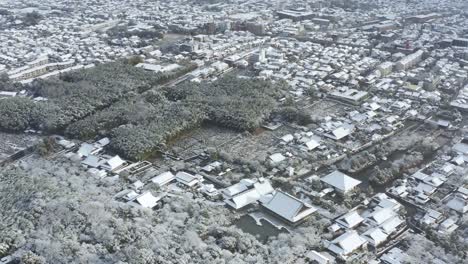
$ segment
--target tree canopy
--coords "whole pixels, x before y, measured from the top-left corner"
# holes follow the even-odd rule
[[[66,160],[47,160],[36,158],[5,169],[0,172],[0,211],[0,256],[10,253],[23,259],[24,263],[206,263],[264,263],[293,262],[299,259],[310,249],[318,246],[320,240],[316,226],[306,224],[293,234],[283,234],[263,244],[250,234],[245,233],[234,225],[233,213],[223,206],[215,205],[189,193],[165,198],[161,210],[153,210],[134,207],[114,200],[113,196],[124,186],[124,181],[111,185],[94,178],[83,170],[80,165]]]
[[[35,80],[29,90],[37,96],[46,98],[48,100],[35,102],[26,98],[3,98],[0,107],[0,116],[10,116],[12,120],[8,122],[0,122],[0,130],[13,131],[21,131],[28,127],[53,133],[62,131],[70,124],[108,107],[113,104],[135,93],[140,93],[148,90],[168,80],[185,72],[185,68],[171,74],[158,74],[150,73],[142,69],[134,67],[125,61],[120,61],[98,65],[92,68],[66,73],[57,78],[53,78],[45,80]],[[30,113],[42,113],[38,118]],[[34,117],[25,119],[24,115]]]

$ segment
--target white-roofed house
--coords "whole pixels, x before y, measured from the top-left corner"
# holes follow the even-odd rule
[[[215,161],[203,167],[202,168],[203,171],[208,172],[212,172],[212,171],[217,169],[221,167],[222,165],[222,163],[218,161]]]
[[[156,197],[151,194],[151,192],[146,192],[138,196],[134,199],[134,202],[145,208],[147,208],[151,209],[155,207],[162,198],[161,196]]]
[[[422,182],[418,182],[420,183],[415,187],[414,186],[413,190],[419,192],[417,193],[423,194],[428,196],[433,194],[437,189],[437,187],[435,187],[426,183]]]
[[[363,219],[360,214],[356,211],[354,210],[345,214],[337,219],[336,222],[337,223],[342,226],[346,228],[351,229],[357,226],[364,221],[364,217]]]
[[[383,255],[382,255],[380,259],[383,263],[388,264],[401,264],[405,263],[405,259],[407,256],[401,249],[394,247],[396,248],[393,248]]]
[[[293,141],[294,140],[294,136],[292,134],[288,134],[286,135],[282,137],[281,136],[281,140],[285,143],[289,143]]]
[[[432,225],[440,222],[443,218],[443,214],[435,210],[428,208],[430,209],[427,209],[426,213],[422,218],[420,221],[425,224],[428,225]]]
[[[238,183],[223,190],[223,195],[225,203],[229,206],[235,209],[239,209],[258,201],[263,197],[273,192],[274,190],[269,181],[264,179],[261,179],[257,181],[247,179],[243,179]]]
[[[331,225],[327,228],[330,232],[335,233],[337,233],[339,231],[343,229],[344,228],[340,225],[336,223],[335,223]]]
[[[463,187],[459,187],[457,190],[457,193],[462,197],[465,199],[468,199],[468,188],[466,188],[462,186]]]
[[[127,191],[126,194],[123,195],[122,198],[128,201],[130,201],[134,200],[137,196],[138,198],[139,194],[133,190],[129,190],[131,191]]]
[[[269,156],[270,161],[274,164],[277,164],[282,162],[287,158],[282,154],[280,153],[276,153]]]
[[[373,197],[373,200],[377,201],[377,207],[384,208],[388,208],[394,211],[398,211],[403,207],[399,202],[392,198],[389,198],[386,194],[382,193],[378,194]]]
[[[105,161],[98,157],[99,156],[92,155],[88,155],[81,163],[86,166],[92,168],[97,168],[101,166]]]
[[[78,150],[77,153],[80,157],[86,157],[92,154],[95,154],[97,150],[95,146],[91,144],[87,143],[83,143]]]
[[[396,215],[396,214],[392,209],[388,208],[380,208],[372,212],[372,214],[367,217],[366,222],[372,224],[376,225],[380,225],[389,219]]]
[[[350,257],[350,255],[366,245],[369,243],[356,232],[356,231],[352,230],[345,233],[331,241],[327,247],[327,249],[336,254],[340,258],[345,260]]]
[[[341,126],[331,131],[331,133],[325,134],[324,134],[325,136],[335,140],[340,140],[348,136],[353,132],[354,128],[353,126]]]
[[[341,193],[346,193],[352,190],[356,187],[362,182],[360,181],[348,176],[345,174],[339,171],[335,171],[331,173],[322,178],[321,179],[321,180],[332,187],[337,191]]]
[[[245,191],[235,196],[230,199],[225,200],[225,203],[229,206],[235,209],[240,209],[250,204],[257,202],[261,197],[257,191],[253,188]]]
[[[219,191],[215,188],[213,184],[202,184],[202,186],[198,190],[209,197],[214,197],[218,195],[219,193]]]
[[[120,167],[124,164],[125,164],[125,161],[121,159],[118,155],[115,156],[107,160],[101,165],[103,169],[110,170],[108,171],[112,171]]]
[[[468,144],[461,142],[456,144],[451,148],[455,151],[461,155],[465,155],[468,154]]]
[[[303,220],[308,216],[318,210],[311,205],[302,201],[295,197],[291,195],[281,191],[277,191],[270,200],[261,205],[270,212],[291,224],[296,224]]]
[[[380,230],[381,228],[383,232],[389,235],[390,235],[401,229],[401,228],[405,223],[405,221],[400,218],[400,217],[396,215],[387,220],[379,226]]]
[[[428,177],[430,176],[420,171],[418,171],[416,172],[409,177],[416,179],[417,180],[423,181]]]
[[[105,137],[101,139],[96,142],[95,144],[101,147],[104,147],[108,145],[109,143],[110,145],[110,139],[106,137]]]
[[[387,240],[388,236],[388,235],[378,228],[372,228],[368,230],[361,236],[365,239],[373,246],[376,247],[378,246]]]
[[[398,197],[404,198],[408,196],[408,189],[406,185],[398,185],[400,186],[396,186],[389,189],[389,192],[394,195]]]
[[[453,158],[452,158],[451,162],[456,165],[458,166],[462,166],[466,161],[463,155],[459,155],[457,156]]]
[[[303,146],[302,144],[301,148],[306,151],[310,151],[315,149],[320,146],[320,143],[317,141],[313,139],[311,139],[303,143]]]
[[[446,177],[441,174],[437,173],[434,173],[428,177],[424,179],[424,182],[434,187],[440,187],[447,179]]]
[[[89,173],[94,176],[98,178],[102,178],[101,179],[106,177],[107,176],[107,172],[106,171],[101,169],[102,170],[95,168],[90,168],[89,170],[88,168],[88,173]]]
[[[449,218],[445,220],[439,225],[439,229],[438,232],[444,234],[449,234],[456,230],[456,229],[460,226],[456,225],[456,220],[453,219],[453,218]]]
[[[256,182],[254,180],[250,179],[242,179],[240,182],[226,188],[222,190],[222,194],[225,199],[229,199],[249,189],[250,186],[254,186],[252,185]]]
[[[447,204],[447,206],[451,209],[456,211],[460,213],[464,213],[468,212],[468,201],[462,197],[458,196],[456,196],[450,200]]]
[[[61,139],[57,141],[58,144],[67,149],[69,149],[75,146],[75,143],[71,141],[65,139]]]
[[[134,182],[133,182],[131,186],[136,190],[138,190],[144,187],[145,184],[142,181],[138,180]]]
[[[163,173],[162,173],[152,178],[151,181],[157,185],[159,187],[161,187],[169,183],[174,180],[175,180],[175,177],[172,172],[168,171]]]
[[[306,254],[306,258],[314,263],[323,264],[330,264],[335,263],[335,258],[332,256],[327,252],[318,252],[314,250],[313,250]]]
[[[0,91],[0,98],[3,97],[13,97],[17,96],[18,93],[16,92],[4,91]]]
[[[468,144],[461,142],[459,143],[458,143],[453,146],[453,150],[461,154],[464,154],[462,155],[468,154]]]
[[[193,187],[197,185],[202,182],[202,181],[201,177],[198,177],[195,175],[190,174],[186,172],[180,171],[176,173],[175,177],[178,183],[180,183],[185,186],[189,187]]]

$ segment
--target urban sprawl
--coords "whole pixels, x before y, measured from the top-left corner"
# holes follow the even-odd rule
[[[383,263],[468,263],[468,0],[300,0],[296,1],[232,0],[111,0],[107,1],[23,0],[3,0],[0,7],[0,264],[19,263]]]

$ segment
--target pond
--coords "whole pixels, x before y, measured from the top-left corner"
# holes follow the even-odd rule
[[[256,220],[248,214],[244,215],[236,221],[235,225],[245,232],[253,235],[260,241],[264,243],[271,237],[277,236],[281,233],[288,232],[284,229],[279,229],[268,221],[264,219],[259,220],[262,225],[258,225]]]
[[[400,159],[409,151],[396,151],[389,155],[386,160],[381,160],[376,163],[375,164],[357,172],[351,173],[350,176],[361,181],[362,182],[360,186],[361,190],[367,191],[371,185],[375,193],[385,192],[387,188],[389,188],[393,185],[393,181],[390,181],[382,185],[377,185],[370,183],[369,179],[376,172],[376,168],[384,169],[385,168],[390,168],[393,161]]]
[[[359,187],[366,192],[371,185],[375,193],[384,192],[394,184],[394,180],[388,182],[382,185],[378,185],[374,184],[369,181],[370,177],[375,173],[377,168],[384,169],[391,168],[393,162],[402,158],[417,146],[413,146],[406,150],[397,150],[388,155],[386,160],[380,160],[374,164],[360,171],[349,174],[353,177],[363,182]],[[425,135],[428,136],[435,133],[438,134],[433,140],[438,143],[440,147],[441,147],[449,143],[451,139],[450,133],[441,133],[439,134],[435,132],[438,130],[435,130]],[[432,162],[437,155],[437,150],[429,153],[425,153],[422,162],[417,166],[419,167],[423,166],[428,163]],[[397,178],[401,178],[404,171],[400,171],[400,172]]]

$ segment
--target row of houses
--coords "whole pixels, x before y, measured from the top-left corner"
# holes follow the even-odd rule
[[[230,207],[237,210],[241,209],[249,205],[256,204],[260,204],[261,208],[289,224],[295,225],[302,221],[317,210],[315,207],[285,192],[279,190],[275,190],[267,179],[261,178],[259,179],[243,179],[238,183],[228,187],[221,191],[223,196],[224,202]]]
[[[162,203],[161,201],[167,194],[163,187],[173,184],[180,186],[187,189],[194,190],[203,184],[203,178],[198,175],[193,175],[184,171],[180,171],[175,174],[169,171],[167,171],[153,177],[147,182],[143,182],[139,180],[132,183],[130,189],[127,189],[114,196],[118,199],[123,199],[128,204],[135,206],[139,206],[144,208],[153,209]],[[145,185],[151,183],[155,185],[161,190],[156,196],[150,191],[145,191]]]
[[[269,180],[263,178],[255,179],[243,179],[238,183],[218,191],[213,184],[204,184],[204,179],[201,175],[195,174],[185,171],[179,171],[175,173],[170,171],[166,171],[161,173],[157,174],[145,181],[138,180],[130,184],[130,188],[122,191],[115,195],[116,199],[123,201],[130,205],[153,209],[161,205],[163,199],[171,189],[182,188],[183,190],[200,192],[209,197],[214,197],[221,194],[222,198],[227,206],[232,208],[238,210],[253,204],[260,204],[262,208],[281,219],[290,224],[297,224],[316,211],[316,208],[287,193],[274,190]],[[116,175],[124,171],[131,171],[140,166],[136,163],[132,163],[124,160],[117,156],[106,155],[104,149],[110,142],[109,138],[104,138],[92,143],[83,143],[74,151],[67,154],[69,157],[76,156],[80,158],[83,166],[88,169],[90,174],[100,178],[109,177],[116,177],[109,174]],[[161,189],[157,194],[147,190],[145,188],[149,183]],[[72,147],[68,141],[61,143],[71,149]],[[208,165],[202,168],[204,171],[211,169]],[[145,171],[149,168],[145,166]]]
[[[325,246],[332,254],[341,259],[346,260],[354,258],[360,249],[367,250],[367,245],[375,250],[391,240],[402,231],[406,229],[406,223],[402,213],[403,206],[399,202],[383,193],[379,193],[372,198],[369,203],[357,207],[344,214],[335,219],[333,224],[328,229],[335,237],[333,240],[325,242]]]

